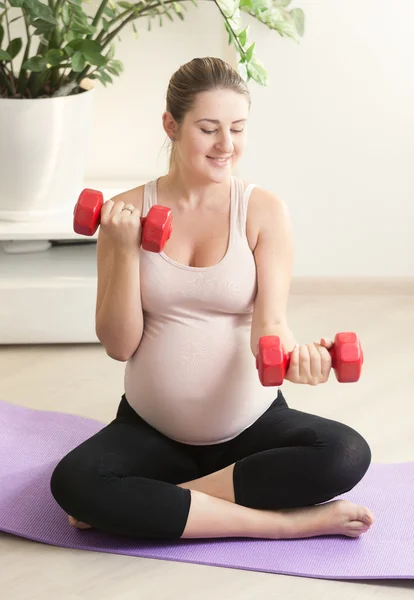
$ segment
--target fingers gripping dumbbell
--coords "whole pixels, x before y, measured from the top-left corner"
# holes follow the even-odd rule
[[[341,383],[349,383],[358,381],[360,377],[363,363],[363,351],[358,337],[355,333],[349,332],[342,332],[336,334],[332,348],[329,350],[332,360],[332,368],[334,369],[337,380]],[[265,386],[278,386],[282,384],[285,378],[286,372],[289,366],[291,353],[285,352],[279,336],[264,336],[259,339],[258,350],[256,357],[256,366],[258,370],[261,383]]]
[[[157,205],[153,205],[149,211],[147,217],[141,217],[142,230],[141,243],[143,249],[152,252],[161,252],[171,235],[172,227],[172,214],[171,209]],[[91,189],[84,189],[81,193],[75,206],[74,211],[73,228],[76,233],[87,236],[93,236],[100,224],[100,219],[101,209],[104,203],[103,194],[99,191]]]

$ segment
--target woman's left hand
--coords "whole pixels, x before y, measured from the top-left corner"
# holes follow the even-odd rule
[[[304,384],[315,386],[328,380],[332,364],[331,356],[328,350],[333,346],[333,341],[323,338],[317,343],[296,346],[291,353],[289,366],[286,372],[285,379],[293,383]]]

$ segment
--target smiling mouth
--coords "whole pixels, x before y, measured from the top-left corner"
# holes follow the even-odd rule
[[[230,160],[231,156],[227,157],[219,157],[207,156],[207,158],[208,158],[215,161],[224,163]]]

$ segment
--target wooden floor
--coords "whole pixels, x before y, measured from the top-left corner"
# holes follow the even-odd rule
[[[414,598],[414,581],[331,581],[227,569],[57,548],[0,533],[0,573],[1,597],[7,600],[145,600],[152,598],[159,600],[255,599],[314,600],[324,597],[333,600],[389,600]],[[313,341],[323,336],[333,336],[337,331],[354,330],[360,335],[365,355],[363,378],[355,385],[339,385],[333,375],[327,384],[316,387],[285,385],[283,389],[290,406],[342,421],[357,429],[370,443],[374,462],[401,462],[414,460],[414,295],[394,295],[388,290],[384,295],[292,295],[290,305],[290,324],[299,343]],[[108,358],[100,346],[0,347],[0,398],[23,406],[74,413],[108,422],[113,417],[122,392],[124,365]]]

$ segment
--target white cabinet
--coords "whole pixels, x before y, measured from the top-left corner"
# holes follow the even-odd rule
[[[0,222],[0,344],[84,343],[97,342],[95,331],[96,273],[96,233],[92,238],[80,236],[73,231],[73,213],[56,221],[22,223]],[[89,184],[84,186],[102,190],[105,200],[122,191],[141,184],[136,182],[131,185],[115,185],[98,186]]]

